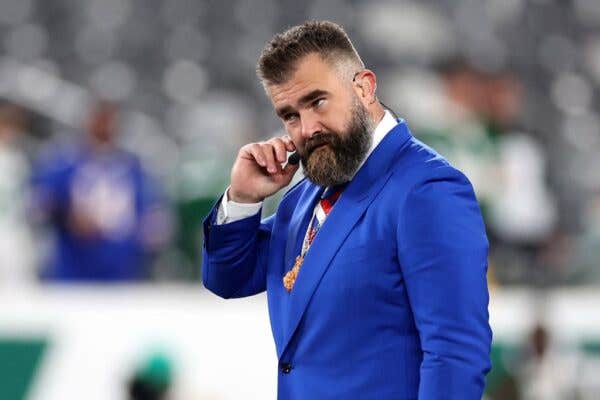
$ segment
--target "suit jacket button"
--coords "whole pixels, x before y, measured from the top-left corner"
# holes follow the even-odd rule
[[[281,371],[285,374],[287,374],[291,372],[292,368],[291,364],[289,363],[282,363],[280,366]]]

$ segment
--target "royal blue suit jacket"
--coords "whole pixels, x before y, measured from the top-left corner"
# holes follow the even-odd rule
[[[261,221],[260,214],[221,226],[215,223],[217,205],[204,222],[205,243],[202,274],[204,286],[223,298],[244,297],[267,291],[270,320],[278,358],[278,400],[368,399],[479,400],[483,392],[485,375],[490,367],[489,354],[492,334],[488,321],[488,292],[486,280],[488,244],[479,207],[469,180],[439,155],[411,135],[403,120],[385,136],[349,184],[329,215],[308,252],[292,291],[288,294],[282,283],[283,275],[293,266],[315,205],[323,190],[305,179],[287,192],[274,215]]]

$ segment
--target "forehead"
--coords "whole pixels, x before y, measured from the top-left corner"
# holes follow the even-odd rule
[[[335,93],[342,90],[342,83],[338,71],[331,65],[321,59],[318,54],[314,53],[306,56],[299,60],[291,77],[285,83],[277,84],[267,85],[267,92],[271,101],[276,109],[285,106],[295,106],[297,101],[305,94],[315,90],[322,90],[331,93]]]

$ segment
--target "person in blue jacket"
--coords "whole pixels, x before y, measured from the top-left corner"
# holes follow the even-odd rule
[[[169,217],[155,182],[146,173],[136,156],[118,147],[116,143],[116,126],[117,110],[114,105],[100,101],[91,111],[85,139],[59,146],[51,145],[37,161],[31,180],[33,201],[32,212],[36,219],[48,223],[52,233],[52,248],[43,263],[41,274],[44,279],[62,281],[95,281],[106,282],[139,280],[149,276],[149,256],[167,240],[169,229]]]
[[[267,291],[270,320],[278,358],[278,399],[360,399],[479,400],[483,393],[485,376],[490,368],[491,329],[488,320],[488,291],[486,278],[488,243],[478,203],[469,180],[437,153],[413,137],[405,121],[394,117],[376,97],[376,74],[365,67],[342,27],[327,21],[310,21],[275,36],[265,47],[258,62],[258,75],[288,135],[242,147],[232,168],[230,185],[204,221],[203,283],[211,291],[224,298],[238,298]],[[288,151],[298,153],[306,177],[286,192],[273,216],[261,220],[261,201],[288,185],[299,166],[285,160]]]

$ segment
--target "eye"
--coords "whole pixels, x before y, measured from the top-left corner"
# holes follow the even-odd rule
[[[298,113],[287,113],[289,114],[285,114],[282,119],[286,122],[290,122],[295,121],[298,117]]]
[[[320,107],[325,103],[326,99],[324,98],[318,98],[312,102],[312,106],[315,108],[319,108]]]

